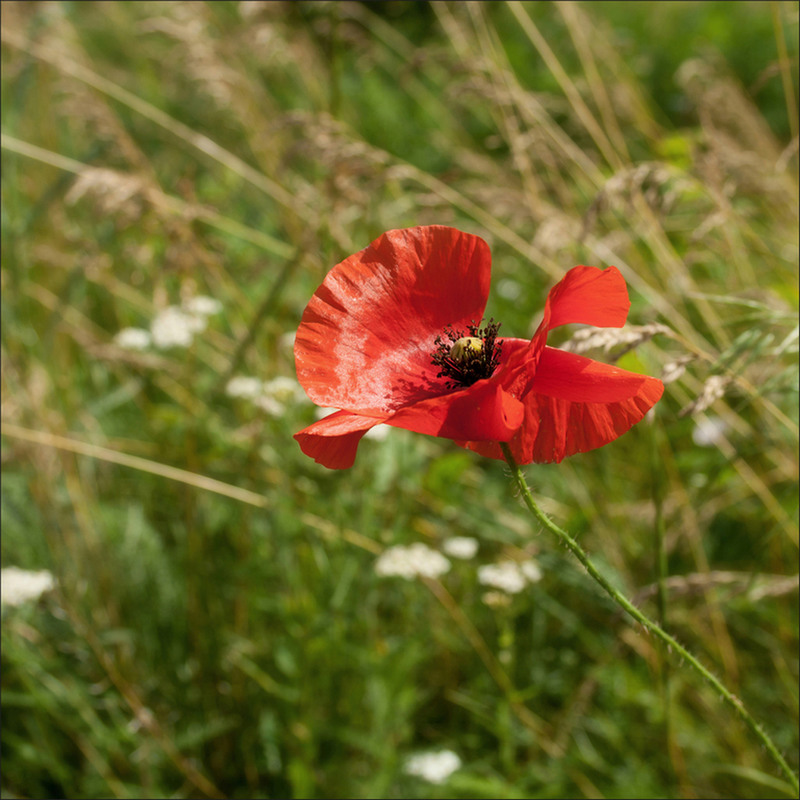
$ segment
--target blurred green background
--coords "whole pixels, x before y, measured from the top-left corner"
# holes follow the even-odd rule
[[[292,337],[309,297],[329,269],[388,229],[437,223],[477,233],[493,248],[493,288],[486,314],[502,320],[505,335],[531,335],[549,288],[574,264],[618,265],[633,299],[628,340],[589,340],[587,355],[669,381],[653,416],[604,449],[525,471],[544,509],[580,541],[610,578],[712,668],[764,725],[795,770],[798,762],[797,463],[798,147],[796,2],[357,3],[302,2],[4,2],[2,15],[2,566],[51,571],[56,586],[37,601],[4,603],[2,617],[2,797],[785,797],[791,790],[739,720],[701,680],[628,622],[564,552],[526,516],[503,466],[441,441],[397,430],[361,444],[354,469],[332,473],[301,454],[291,435],[315,420],[315,408],[295,392]],[[375,573],[376,557],[387,548],[421,542],[437,552],[455,535],[478,539],[478,553],[437,578],[407,580]],[[490,593],[477,577],[479,566],[532,557],[543,574],[520,593]],[[443,750],[455,752],[462,765],[441,784],[408,773],[409,756]],[[236,377],[259,379],[257,394],[234,391]],[[577,346],[570,329],[555,331],[550,343]]]

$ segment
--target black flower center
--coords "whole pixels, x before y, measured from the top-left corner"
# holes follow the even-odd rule
[[[469,386],[481,379],[488,378],[498,366],[501,352],[501,343],[496,340],[500,324],[491,319],[483,328],[473,323],[468,326],[467,331],[446,328],[443,335],[437,336],[434,342],[436,347],[431,358],[434,365],[441,369],[437,376],[449,378],[448,388],[453,389]]]

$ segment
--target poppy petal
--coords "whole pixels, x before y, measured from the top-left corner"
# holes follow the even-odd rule
[[[659,380],[647,376],[641,375],[579,355],[555,348],[547,347],[542,355],[537,372],[532,384],[532,391],[572,402],[608,403],[625,400],[637,394],[643,385],[649,381],[659,386],[658,398],[663,390],[663,386]]]
[[[306,307],[296,336],[295,353],[298,380],[314,403],[368,414],[383,414],[441,392],[442,384],[431,361],[435,338],[448,326],[458,329],[482,319],[490,283],[491,258],[488,246],[481,238],[441,225],[388,231],[363,250],[345,260],[331,270]]]
[[[626,284],[624,278],[616,267],[611,266],[604,269],[588,266],[576,266],[568,271],[564,278],[549,291],[545,306],[545,317],[548,321],[548,329],[571,323],[587,324],[599,327],[622,327],[626,321],[630,305]]]
[[[498,441],[509,441],[522,423],[524,411],[522,403],[506,392],[498,382],[490,380],[482,380],[467,389],[431,398],[401,409],[387,420],[387,424],[424,434],[459,440],[464,439]]]
[[[343,411],[337,411],[294,435],[304,453],[322,465],[331,469],[343,469],[351,467],[354,462],[358,445],[362,437],[373,427],[386,421],[382,418],[366,417]]]
[[[521,464],[559,462],[568,456],[598,448],[616,439],[641,420],[647,412],[660,398],[663,392],[663,384],[659,380],[600,363],[578,355],[547,347],[542,353],[531,390],[524,398],[525,416],[522,425],[510,444],[515,459]],[[503,459],[499,446],[483,442],[458,442],[463,446],[490,457]]]
[[[626,283],[618,269],[612,266],[605,269],[588,266],[576,266],[568,271],[564,278],[551,289],[546,300],[543,318],[534,335],[526,348],[514,347],[513,352],[504,352],[504,358],[497,375],[504,385],[518,397],[529,392],[531,378],[536,374],[538,361],[545,347],[549,330],[568,323],[586,324],[601,327],[622,327],[626,320],[630,306]],[[510,340],[516,344],[520,340]]]
[[[539,354],[533,347],[530,340],[508,337],[498,338],[501,354],[499,366],[492,377],[503,386],[506,391],[516,397],[524,396],[536,371],[536,366]]]

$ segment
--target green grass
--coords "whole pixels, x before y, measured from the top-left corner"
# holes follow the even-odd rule
[[[629,281],[632,325],[667,326],[618,360],[624,368],[657,376],[678,359],[687,363],[649,419],[604,449],[525,471],[543,509],[580,541],[606,575],[713,670],[763,725],[795,770],[798,766],[797,273],[797,3],[452,3],[3,3],[2,92],[2,564],[53,571],[58,588],[35,604],[2,610],[3,797],[783,797],[791,794],[772,761],[712,689],[626,620],[561,548],[526,515],[503,463],[481,459],[449,442],[392,430],[385,441],[364,440],[352,470],[329,472],[303,455],[291,436],[315,419],[312,405],[296,401],[275,415],[224,392],[231,375],[295,376],[290,337],[314,289],[331,267],[388,229],[439,222],[484,236],[493,251],[493,287],[487,311],[509,335],[531,335],[548,289],[574,264],[617,265]],[[125,326],[148,328],[158,310],[195,295],[214,296],[224,308],[188,348],[124,350],[113,339]],[[387,546],[423,542],[435,548],[455,534],[480,539],[479,554],[434,582],[377,577],[374,558]],[[505,605],[485,604],[476,566],[523,555],[537,558],[545,576]],[[431,785],[403,771],[410,754],[445,748],[464,762],[444,786]],[[705,419],[722,419],[725,433],[708,447],[694,441]],[[726,380],[725,394],[703,410],[696,404],[714,375]],[[620,349],[588,354],[610,362]]]

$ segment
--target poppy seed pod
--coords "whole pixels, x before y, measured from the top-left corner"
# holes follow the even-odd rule
[[[474,337],[461,337],[454,343],[450,349],[449,354],[452,359],[456,361],[465,361],[478,356],[483,352],[483,342],[480,338]]]

